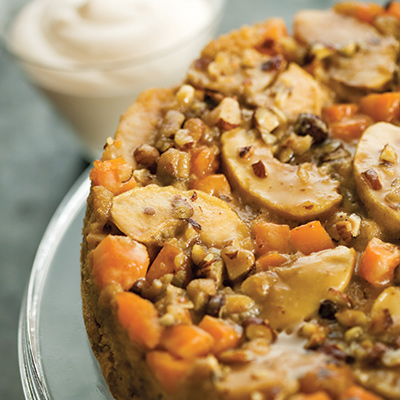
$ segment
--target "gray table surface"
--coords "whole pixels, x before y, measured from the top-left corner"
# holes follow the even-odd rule
[[[20,381],[17,352],[18,317],[24,291],[28,281],[34,256],[45,229],[55,209],[72,184],[86,168],[88,164],[80,155],[79,148],[72,134],[72,130],[51,105],[25,78],[12,59],[0,50],[0,219],[1,223],[0,240],[0,399],[24,399]],[[228,0],[228,11],[224,16],[219,32],[226,32],[245,23],[251,23],[275,15],[283,15],[288,21],[295,10],[309,6],[323,8],[333,2],[326,0],[315,1],[297,0]]]

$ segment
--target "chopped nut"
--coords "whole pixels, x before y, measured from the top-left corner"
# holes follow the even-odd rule
[[[188,200],[183,197],[179,195],[177,195],[172,198],[172,213],[175,218],[182,219],[186,219],[190,218],[193,214],[194,210],[192,206],[188,201]]]
[[[243,147],[240,147],[238,151],[240,159],[241,158],[246,158],[244,159],[250,158],[253,153],[254,153],[254,149],[253,146],[247,146]]]
[[[260,57],[259,53],[256,50],[252,49],[245,49],[242,54],[242,63],[243,67],[248,68],[253,68],[257,67]]]
[[[141,164],[147,167],[154,165],[157,161],[160,155],[158,150],[154,147],[147,144],[143,144],[135,149],[134,153],[134,157],[135,161],[139,164]]]
[[[236,99],[229,97],[225,97],[221,102],[215,109],[210,112],[208,119],[210,124],[218,126],[221,130],[226,131],[230,130],[237,127],[241,124],[242,120],[240,105]]]
[[[195,279],[190,282],[187,287],[187,292],[189,299],[193,302],[195,311],[202,311],[209,303],[209,299],[217,294],[215,281],[211,279]]]
[[[364,312],[357,310],[349,310],[349,309],[340,312],[336,314],[336,318],[339,323],[343,326],[347,327],[351,327],[358,326],[363,327],[367,326],[368,322],[368,318]]]
[[[88,248],[88,250],[91,250],[97,247],[100,243],[106,236],[106,233],[100,232],[102,233],[97,233],[91,232],[87,235],[86,240],[86,241]]]
[[[155,146],[161,153],[165,152],[173,146],[173,139],[164,136],[160,136],[162,137],[158,138],[155,144]]]
[[[354,213],[352,213],[348,219],[351,225],[351,234],[353,237],[357,237],[360,235],[361,229],[361,218],[358,214]]]
[[[255,262],[255,258],[253,253],[248,250],[241,249],[231,245],[223,248],[221,252],[221,256],[225,263],[229,278],[229,279],[233,281],[242,277],[248,273]]]
[[[383,149],[380,155],[379,159],[381,163],[397,164],[397,155],[394,149],[391,145],[387,144],[386,144]]]
[[[302,155],[306,153],[306,152],[310,150],[313,140],[313,139],[310,135],[300,136],[293,133],[291,133],[286,140],[282,142],[282,147],[286,147],[291,149],[295,155]]]
[[[197,265],[199,265],[207,255],[206,250],[201,246],[197,244],[195,244],[192,248],[191,255],[193,262]]]
[[[188,130],[190,135],[195,142],[197,142],[201,139],[205,132],[207,128],[205,124],[201,119],[197,118],[191,118],[187,120],[186,120],[183,127],[184,129]]]
[[[258,321],[254,318],[249,320],[255,320],[255,323],[250,323],[252,322],[246,324],[245,333],[246,337],[250,340],[261,338],[266,339],[269,343],[273,343],[276,339],[277,335],[274,331],[265,320]]]
[[[189,177],[190,167],[190,155],[187,153],[176,149],[170,148],[160,156],[157,166],[157,176],[161,179],[167,181],[164,183],[170,183],[174,179],[181,179]]]
[[[347,342],[350,342],[356,340],[361,337],[364,333],[364,332],[363,328],[359,326],[355,326],[346,331],[344,337]]]
[[[190,279],[190,275],[188,267],[183,269],[180,269],[175,273],[171,282],[174,286],[176,286],[180,288],[184,288],[186,284]]]
[[[187,129],[180,129],[176,132],[174,140],[177,146],[182,149],[187,149],[191,147],[195,144],[195,140],[190,134],[189,130]]]
[[[221,315],[224,317],[229,317],[237,321],[253,316],[258,314],[258,310],[254,301],[254,300],[247,296],[242,294],[231,294],[226,296],[226,300],[224,305],[221,309]]]
[[[335,225],[338,234],[341,239],[347,244],[351,243],[352,237],[352,232],[351,234],[352,227],[350,221],[346,220],[344,221],[338,221]]]
[[[185,115],[182,113],[178,111],[174,110],[169,110],[165,115],[162,122],[161,127],[160,125],[159,135],[162,136],[169,138],[175,135],[175,134],[181,127],[185,119]]]
[[[278,157],[278,158],[281,162],[286,163],[287,163],[291,161],[294,155],[294,153],[292,149],[290,148],[285,148],[280,151]]]
[[[212,253],[208,253],[195,267],[194,269],[194,273],[196,278],[211,278],[212,266],[215,261],[215,257]]]
[[[281,124],[281,120],[271,109],[265,108],[260,107],[255,110],[253,118],[254,124],[257,129],[260,133],[262,138],[266,144],[274,144],[278,138],[272,134]]]
[[[345,57],[352,57],[360,50],[360,46],[359,43],[355,42],[351,42],[347,44],[339,49],[338,52],[341,55]]]
[[[400,365],[400,349],[395,350],[391,349],[387,349],[387,350],[383,355],[381,359],[382,362],[385,366],[390,367],[399,367]]]
[[[146,186],[152,183],[154,179],[154,177],[151,172],[151,171],[145,168],[143,169],[137,169],[133,171],[133,175],[138,183],[142,186]]]
[[[169,327],[175,325],[175,319],[173,315],[169,313],[167,313],[165,314],[159,318],[159,320],[160,324],[166,327]]]
[[[244,349],[232,349],[221,352],[218,356],[217,356],[220,361],[224,363],[232,364],[241,363],[248,363],[252,361],[256,358],[256,356],[252,351]]]
[[[175,96],[179,106],[185,110],[188,109],[192,102],[193,102],[194,98],[195,88],[194,90],[193,86],[187,84],[183,84],[178,90]]]
[[[303,337],[309,340],[305,346],[306,349],[316,349],[324,343],[326,339],[326,334],[325,329],[321,326],[311,323],[305,323],[300,329],[298,333],[300,337]]]
[[[378,172],[375,169],[371,168],[361,173],[361,174],[371,187],[374,190],[379,190],[382,188],[382,184],[380,180]]]
[[[255,175],[260,178],[266,178],[268,175],[265,165],[262,160],[260,160],[256,163],[252,164],[252,168]]]

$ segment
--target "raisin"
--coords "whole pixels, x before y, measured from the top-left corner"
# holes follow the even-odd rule
[[[321,318],[329,320],[334,320],[336,319],[335,315],[338,311],[338,309],[337,305],[330,300],[325,300],[321,302],[321,304],[318,313]]]
[[[297,135],[302,136],[310,135],[313,139],[313,144],[319,144],[323,142],[327,139],[328,135],[328,128],[324,121],[316,115],[308,113],[300,113],[294,125],[294,130]]]

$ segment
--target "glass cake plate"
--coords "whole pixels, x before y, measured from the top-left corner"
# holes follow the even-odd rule
[[[61,400],[65,399],[106,400],[113,399],[103,378],[97,362],[91,350],[84,326],[81,308],[80,283],[80,246],[82,225],[89,188],[88,172],[85,172],[70,190],[54,215],[43,237],[37,253],[21,311],[18,342],[19,350],[19,362],[23,388],[26,399],[33,400],[54,399]]]

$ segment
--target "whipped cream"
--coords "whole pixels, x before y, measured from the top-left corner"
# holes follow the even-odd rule
[[[114,134],[120,116],[143,90],[153,87],[166,87],[180,83],[184,78],[189,65],[199,55],[201,48],[213,37],[224,0],[32,0],[20,12],[11,27],[9,34],[9,45],[34,83],[41,88],[75,128],[90,157],[99,155],[107,137]]]
[[[143,57],[168,49],[181,43],[206,27],[212,17],[210,2],[203,0],[63,0],[34,0],[25,6],[14,23],[10,37],[13,48],[19,55],[38,63],[61,67],[83,63],[96,64]]]

